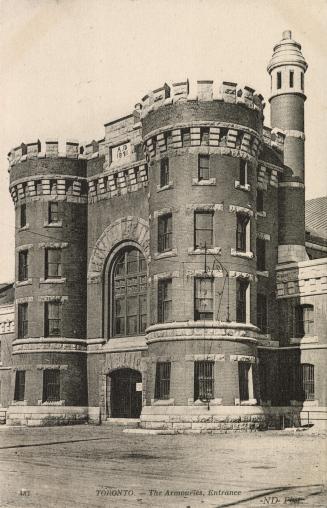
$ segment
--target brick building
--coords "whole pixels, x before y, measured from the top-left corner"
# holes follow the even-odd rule
[[[75,141],[67,142],[65,154],[60,152],[57,140],[19,145],[10,152],[10,190],[16,209],[15,329],[6,391],[7,422],[31,425],[103,421],[108,418],[140,418],[142,427],[177,430],[259,429],[279,424],[282,414],[297,423],[303,409],[317,405],[322,411],[327,405],[325,377],[326,364],[327,250],[326,228],[311,223],[306,234],[304,184],[304,76],[307,66],[300,47],[287,30],[276,46],[267,69],[271,77],[271,128],[264,126],[264,99],[251,88],[224,81],[217,89],[213,81],[197,81],[197,95],[191,96],[188,80],[149,92],[128,116],[106,123],[104,138],[82,147]],[[314,222],[314,205],[309,206],[308,218]]]

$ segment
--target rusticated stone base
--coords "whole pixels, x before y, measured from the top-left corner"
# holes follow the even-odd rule
[[[143,408],[140,425],[142,429],[149,430],[160,430],[186,434],[201,433],[218,433],[262,431],[270,429],[279,429],[287,426],[296,427],[301,425],[299,412],[291,408],[279,408],[245,407],[223,406],[218,408],[213,407],[209,410],[185,406],[165,407],[160,408],[151,406]]]
[[[99,408],[94,408],[70,406],[58,406],[48,405],[46,406],[11,406],[8,408],[6,424],[9,425],[45,426],[70,425],[90,423],[100,424],[99,413]]]

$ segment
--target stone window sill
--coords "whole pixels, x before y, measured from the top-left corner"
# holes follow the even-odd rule
[[[174,406],[175,404],[175,399],[151,399],[151,405],[162,406]]]
[[[193,178],[192,181],[192,186],[215,186],[216,184],[216,178],[205,179],[199,180],[195,178]]]
[[[19,228],[18,230],[19,232],[29,230],[29,224],[26,224],[26,225]]]
[[[40,284],[61,284],[66,282],[66,278],[50,278],[48,279],[40,278]]]
[[[157,192],[159,192],[171,189],[173,188],[173,182],[171,181],[170,180],[169,184],[168,184],[164,186],[157,185]]]
[[[32,285],[32,279],[26,279],[28,280],[20,281],[16,281],[15,286],[15,287],[19,287],[28,285]]]
[[[208,406],[208,402],[201,401],[200,399],[194,401],[194,399],[188,399],[188,406],[198,406],[202,407],[202,406],[206,407]],[[209,401],[210,406],[215,406],[222,405],[222,398],[214,398]]]
[[[188,248],[188,254],[191,255],[204,255],[205,253],[205,249],[203,248],[194,248],[190,247],[192,248]],[[207,248],[206,251],[207,254],[213,254],[217,255],[221,254],[221,247],[215,247],[211,248]]]
[[[317,400],[305,400],[307,401],[303,401],[303,409],[311,407],[318,407],[319,405],[319,401]]]
[[[158,252],[154,253],[153,258],[155,260],[163,259],[165,258],[176,257],[177,255],[177,249],[171,249],[173,250],[162,252]]]
[[[14,401],[16,400],[12,401],[11,405],[18,406],[26,406],[28,405],[27,400],[19,401]]]
[[[319,339],[318,336],[305,336],[305,337],[298,338],[300,337],[292,338],[290,338],[290,344],[296,345],[305,344],[315,343],[319,343]]]
[[[237,189],[249,192],[251,190],[251,186],[249,184],[241,185],[239,181],[235,181],[235,189]]]
[[[257,275],[268,278],[269,276],[269,271],[265,270],[266,271],[257,271]]]
[[[65,404],[65,400],[56,401],[50,402],[47,401],[43,402],[42,400],[38,400],[38,406],[64,406]]]
[[[261,217],[265,218],[267,215],[265,211],[257,211],[257,216],[260,217]]]
[[[245,251],[237,251],[236,249],[232,248],[231,249],[231,256],[240,257],[250,259],[252,259],[254,256],[253,252],[249,251],[243,252]]]
[[[44,223],[44,227],[48,227],[57,228],[64,226],[63,225],[62,221],[54,222],[50,222],[50,223],[46,221]]]
[[[239,401],[241,400],[236,398],[235,401],[235,405],[240,406],[238,405],[245,406],[252,406],[257,405],[257,399],[251,399],[244,401]]]

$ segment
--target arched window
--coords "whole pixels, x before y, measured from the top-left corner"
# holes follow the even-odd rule
[[[144,257],[139,250],[133,247],[127,247],[119,252],[114,262],[112,272],[112,336],[119,336],[136,335],[145,333],[147,316],[147,275],[146,262]]]

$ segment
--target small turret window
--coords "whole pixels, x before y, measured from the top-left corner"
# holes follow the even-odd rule
[[[281,89],[282,85],[282,77],[281,72],[277,72],[277,89]]]
[[[304,74],[305,73],[301,72],[301,90],[304,91]]]
[[[289,76],[289,87],[292,88],[294,87],[294,71],[291,70]]]

